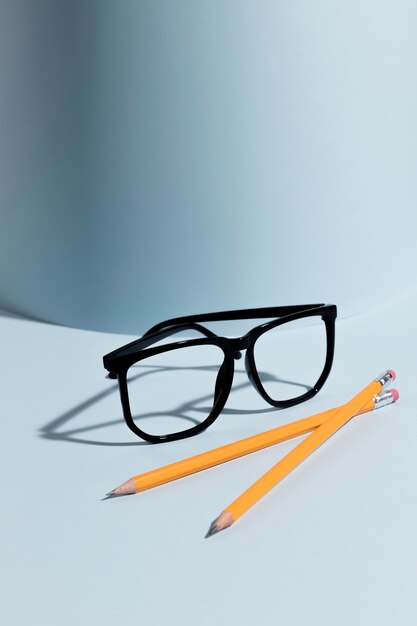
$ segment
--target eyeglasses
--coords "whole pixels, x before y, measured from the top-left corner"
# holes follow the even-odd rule
[[[264,400],[274,407],[287,408],[310,399],[321,389],[331,370],[334,352],[336,306],[331,304],[310,304],[308,305],[260,308],[203,314],[176,318],[156,324],[140,338],[104,356],[103,363],[111,378],[118,379],[124,418],[129,428],[142,439],[154,443],[177,440],[200,433],[214,422],[223,409],[231,391],[235,368],[234,363],[246,351],[244,363],[248,378]],[[273,318],[253,328],[243,336],[231,338],[217,335],[200,323]],[[173,336],[185,332],[195,331],[203,337],[173,341]]]

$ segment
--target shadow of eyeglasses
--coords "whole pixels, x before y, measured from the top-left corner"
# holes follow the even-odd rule
[[[128,442],[110,442],[81,438],[77,435],[125,423],[123,418],[114,419],[70,430],[60,431],[61,428],[96,404],[118,391],[118,384],[113,383],[109,388],[102,391],[85,400],[46,424],[39,429],[39,436],[44,439],[89,445],[115,447],[153,445],[148,442],[139,440]],[[197,426],[201,421],[185,413],[189,411],[200,412],[206,416],[212,411],[212,406],[201,406],[202,402],[213,400],[212,394],[208,394],[180,404],[168,412],[164,411],[164,415],[185,420]],[[175,370],[195,370],[218,371],[218,366],[209,366],[183,367],[177,366],[167,367],[157,366],[132,376],[127,381],[131,383],[158,371]],[[280,410],[274,407],[255,409],[233,409],[226,406],[222,411],[222,415],[239,415],[267,413]],[[260,372],[263,382],[279,382],[309,390],[310,386],[300,383],[279,378],[268,372]],[[136,419],[144,420],[154,418],[162,414],[159,412],[148,412],[136,417]],[[243,389],[251,385],[249,380],[233,385],[232,393]],[[235,371],[236,374],[246,374],[245,369]],[[139,364],[130,369],[146,369]]]

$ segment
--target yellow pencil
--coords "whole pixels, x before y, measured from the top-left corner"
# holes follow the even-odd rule
[[[395,378],[395,374],[392,370],[388,370],[368,385],[348,402],[334,411],[332,415],[282,459],[235,500],[213,521],[206,535],[208,537],[230,526],[272,488],[286,476],[332,435],[354,416],[358,414],[369,402],[372,397]]]
[[[333,408],[306,418],[269,430],[199,454],[147,472],[133,477],[106,495],[126,495],[140,492],[166,483],[251,453],[312,431],[334,414],[337,409]],[[370,400],[359,413],[363,413],[386,405],[395,401],[398,394],[395,390],[380,393]]]

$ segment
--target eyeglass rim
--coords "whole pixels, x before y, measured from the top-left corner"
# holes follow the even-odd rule
[[[327,379],[333,364],[335,336],[335,320],[337,316],[337,307],[333,304],[316,304],[312,305],[292,305],[288,307],[268,307],[201,314],[170,319],[160,323],[153,327],[140,338],[121,347],[104,356],[102,362],[112,378],[118,378],[121,401],[125,420],[129,428],[138,436],[151,443],[158,443],[183,439],[200,433],[212,424],[222,411],[232,388],[235,354],[241,350],[246,350],[245,362],[250,380],[266,402],[277,408],[287,408],[305,401],[316,395]],[[224,353],[223,369],[223,374],[226,378],[210,414],[199,424],[179,432],[165,435],[153,435],[139,428],[134,421],[131,412],[127,382],[127,372],[132,365],[152,356],[177,349],[202,345],[213,345],[219,347]],[[316,384],[304,394],[288,400],[274,401],[266,391],[259,377],[254,356],[254,347],[258,338],[267,331],[292,321],[313,316],[322,318],[326,327],[326,356],[324,368]],[[233,338],[219,336],[197,323],[201,321],[209,322],[270,317],[279,312],[281,316],[268,322],[257,325],[241,337]],[[147,347],[171,334],[191,328],[197,329],[209,335],[202,338],[182,340],[151,348]]]

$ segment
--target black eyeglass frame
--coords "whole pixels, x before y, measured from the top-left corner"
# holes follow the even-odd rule
[[[127,425],[136,435],[151,443],[158,443],[183,439],[198,434],[211,425],[220,414],[226,403],[232,387],[234,372],[234,360],[241,358],[241,350],[246,350],[245,366],[249,379],[264,400],[276,408],[287,408],[308,400],[318,393],[327,379],[333,363],[335,339],[335,322],[337,315],[337,307],[332,304],[308,304],[285,306],[256,308],[185,316],[164,321],[152,327],[142,337],[111,352],[103,357],[104,368],[109,371],[109,377],[118,379],[120,395],[124,417]],[[218,347],[224,352],[224,360],[219,369],[216,382],[213,407],[208,417],[199,424],[180,432],[163,435],[151,435],[137,426],[133,419],[130,406],[127,379],[128,370],[133,365],[149,357],[188,346],[213,345]],[[321,317],[325,325],[327,342],[325,364],[322,372],[314,386],[303,394],[291,399],[277,401],[270,397],[263,387],[257,371],[254,354],[255,343],[260,336],[270,330],[292,321],[313,316]],[[256,326],[241,337],[231,338],[217,335],[199,323],[251,319],[276,318],[268,322]],[[199,331],[205,337],[183,340],[151,348],[152,344],[185,330]]]

